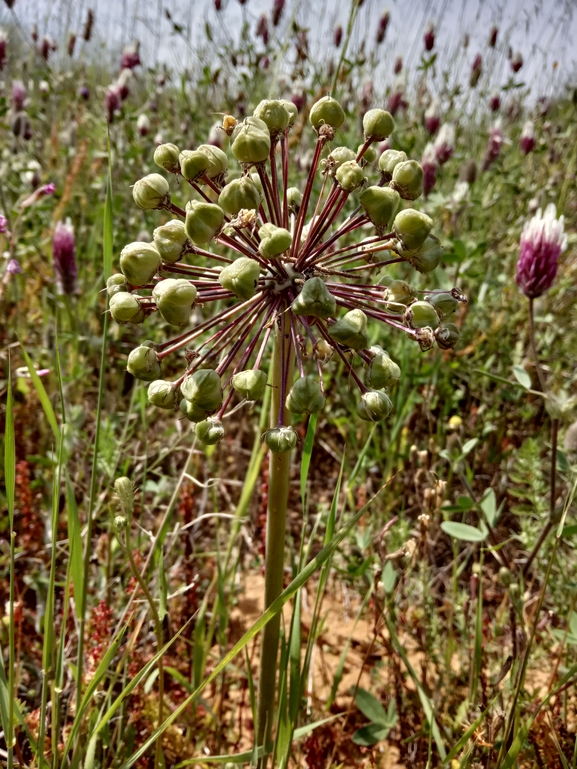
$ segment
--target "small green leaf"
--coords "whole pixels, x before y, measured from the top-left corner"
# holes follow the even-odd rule
[[[451,521],[446,521],[441,523],[441,528],[446,534],[459,540],[471,542],[482,542],[486,537],[488,533],[482,531],[477,528],[470,525]]]
[[[462,448],[461,452],[461,456],[463,457],[470,453],[477,444],[479,439],[477,438],[472,438],[465,443]]]
[[[389,726],[379,723],[371,723],[357,730],[353,735],[352,740],[355,744],[363,746],[371,746],[376,744],[380,741],[386,739],[390,730]]]
[[[381,580],[385,591],[388,594],[392,593],[396,583],[397,577],[397,573],[392,563],[389,559],[385,564],[383,571]]]
[[[513,368],[513,373],[516,379],[523,388],[527,389],[531,389],[531,377],[523,367],[516,364]]]
[[[379,722],[381,725],[387,722],[387,714],[378,698],[366,690],[359,687],[355,697],[355,701],[359,709],[363,714],[367,718],[371,721]]]
[[[577,534],[577,524],[573,524],[564,527],[561,534],[562,537],[569,537],[573,536]]]
[[[460,510],[468,511],[474,507],[474,501],[470,497],[463,495],[464,496],[459,496],[457,500],[457,504]]]
[[[489,488],[485,492],[479,504],[480,504],[481,509],[485,515],[490,526],[494,526],[498,518],[495,493],[493,489]]]
[[[22,350],[30,375],[48,422],[53,432],[56,443],[59,439],[59,429],[56,417],[52,405],[41,380],[26,350],[22,346]]]

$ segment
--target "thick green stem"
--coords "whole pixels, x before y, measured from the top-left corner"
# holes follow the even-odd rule
[[[265,572],[265,610],[279,596],[283,589],[284,567],[284,553],[288,492],[290,476],[290,452],[277,454],[271,452],[269,463],[268,509],[266,535]],[[281,616],[279,612],[263,629],[260,663],[257,726],[257,745],[268,744],[271,740],[274,717],[278,647]],[[285,332],[286,336],[284,346],[289,359],[283,367],[282,355],[283,349],[281,330],[276,329],[273,359],[271,411],[271,427],[277,426],[280,404],[282,375],[284,368],[287,383],[291,383],[294,365],[293,352],[290,343],[290,331],[287,323]],[[291,415],[284,408],[284,424],[288,423]],[[258,765],[266,766],[266,757]]]

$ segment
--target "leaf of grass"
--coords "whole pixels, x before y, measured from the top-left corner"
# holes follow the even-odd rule
[[[311,414],[308,422],[307,431],[304,443],[301,461],[300,483],[301,501],[303,510],[305,510],[305,500],[306,486],[313,448],[317,421],[317,414]]]
[[[84,576],[81,531],[81,526],[78,509],[74,493],[68,474],[66,472],[66,496],[68,527],[68,532],[70,555],[70,565],[71,577],[74,588],[75,595],[82,595]],[[80,618],[80,602],[74,601],[77,618]]]
[[[15,682],[14,678],[15,664],[15,628],[14,617],[15,595],[15,542],[14,521],[15,493],[15,440],[11,367],[11,362],[9,356],[8,365],[7,400],[5,422],[4,447],[4,466],[10,542],[9,569],[9,663],[8,681],[6,681],[3,659],[0,651],[0,712],[6,743],[11,755],[15,740],[14,735],[15,700],[14,696]]]
[[[105,282],[109,278],[112,273],[113,247],[113,216],[112,203],[113,199],[112,192],[112,158],[110,144],[110,135],[108,132],[108,160],[107,191],[104,210],[103,235],[103,268]]]
[[[59,428],[55,414],[52,405],[41,380],[28,354],[21,344],[23,354],[31,379],[40,401],[45,415],[53,432],[57,444],[59,440]]]

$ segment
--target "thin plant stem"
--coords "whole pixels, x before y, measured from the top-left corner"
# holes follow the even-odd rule
[[[265,561],[265,591],[264,602],[266,610],[282,591],[284,574],[284,553],[288,492],[290,476],[290,452],[278,454],[270,452],[269,482]],[[263,629],[260,664],[257,716],[257,745],[267,745],[271,739],[275,709],[277,659],[281,616],[279,612]],[[286,422],[291,418],[281,399],[283,373],[290,382],[294,365],[287,337],[285,341],[281,332],[277,327],[275,334],[272,367],[272,389],[270,427],[277,425],[277,416],[282,409]],[[283,361],[283,347],[289,348],[288,361]],[[259,761],[259,767],[265,767],[268,759],[264,758]],[[289,333],[285,327],[285,334]]]

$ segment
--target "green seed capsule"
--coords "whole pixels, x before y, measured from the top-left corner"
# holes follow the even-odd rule
[[[357,412],[360,418],[366,421],[375,423],[383,420],[388,417],[392,410],[392,402],[385,392],[378,390],[370,390],[362,395],[360,400],[357,405]]]
[[[415,160],[407,160],[407,161],[399,163],[394,168],[390,184],[393,189],[397,190],[402,198],[411,201],[416,199],[423,193],[423,171],[421,166]]]
[[[259,192],[262,200],[264,193],[262,183],[262,181],[258,172],[254,172],[250,174],[250,178],[255,186]]]
[[[196,403],[186,400],[184,397],[180,402],[179,407],[182,414],[190,421],[194,423],[197,423],[206,419],[207,414],[206,410],[201,408]]]
[[[275,136],[284,131],[289,124],[290,116],[283,102],[278,100],[262,100],[253,112],[254,116],[262,120],[268,127],[271,136]]]
[[[405,312],[405,319],[410,326],[415,329],[428,327],[435,330],[439,324],[439,316],[434,306],[425,301],[418,301],[409,306]]]
[[[112,275],[108,278],[107,283],[107,293],[109,297],[111,297],[118,293],[122,292],[126,292],[128,289],[125,276],[121,273]]]
[[[132,189],[134,202],[142,209],[155,209],[163,207],[169,200],[169,185],[165,178],[159,174],[154,173],[146,176],[139,180],[134,184]]]
[[[354,190],[360,186],[364,179],[363,170],[360,165],[353,160],[344,163],[335,171],[335,176],[340,185],[345,191],[350,192]]]
[[[267,376],[265,372],[258,370],[245,370],[234,375],[232,379],[232,385],[237,393],[248,400],[258,400],[262,398],[265,392],[267,381]]]
[[[407,161],[407,156],[405,152],[392,149],[388,149],[382,153],[379,159],[379,168],[381,171],[385,182],[390,182],[395,168],[399,163]]]
[[[113,318],[117,323],[140,323],[144,320],[145,316],[137,297],[132,294],[126,292],[122,292],[113,295],[110,299],[109,306],[110,311]]]
[[[394,230],[404,249],[413,251],[419,249],[424,243],[432,228],[433,224],[432,219],[425,214],[413,209],[405,209],[396,215],[393,226]]]
[[[134,486],[128,477],[120,477],[115,480],[114,484],[114,488],[124,512],[129,515],[133,512],[134,498]]]
[[[388,112],[382,109],[371,109],[364,114],[363,121],[363,128],[365,141],[379,142],[383,141],[390,136],[394,129],[395,125],[392,115]]]
[[[221,192],[218,199],[219,206],[229,215],[236,216],[241,209],[253,210],[257,210],[261,203],[261,195],[250,176],[245,176],[239,179],[233,180],[226,185]]]
[[[192,402],[198,407],[208,412],[212,412],[219,408],[222,402],[222,392],[220,378],[216,371],[209,369],[200,369],[185,378],[180,386],[181,392],[185,399]]]
[[[152,405],[165,409],[172,409],[175,407],[177,395],[177,390],[172,383],[164,380],[155,380],[149,385],[147,393],[148,397],[148,402]]]
[[[396,213],[400,205],[400,197],[398,193],[390,188],[385,188],[377,186],[370,186],[361,193],[359,200],[361,205],[369,217],[372,223],[379,227],[384,227],[393,221]]]
[[[286,229],[267,223],[260,228],[258,233],[261,240],[259,247],[260,254],[265,258],[273,258],[281,255],[290,248],[292,241],[291,233]]]
[[[375,148],[370,145],[365,151],[360,161],[358,161],[362,164],[372,164],[376,162],[377,158],[377,152]],[[364,145],[362,143],[358,148],[357,153],[355,156],[355,158],[362,149]]]
[[[344,163],[351,162],[356,160],[356,153],[347,147],[341,146],[333,149],[327,157],[325,163],[326,170],[330,176],[334,177],[336,172]]]
[[[421,273],[425,274],[433,271],[440,264],[444,251],[439,240],[436,236],[430,234],[420,248],[413,250],[404,250],[400,251],[400,255],[409,262],[414,269]]]
[[[344,316],[328,329],[331,337],[340,344],[355,350],[361,350],[366,348],[368,344],[367,329],[367,317],[363,311],[359,309],[355,309],[346,313]]]
[[[381,347],[375,346],[370,349],[376,353],[369,365],[366,377],[366,384],[370,387],[376,390],[395,384],[401,378],[401,372],[400,368]]]
[[[161,372],[161,363],[155,350],[145,345],[141,345],[131,352],[128,357],[127,365],[127,369],[134,377],[143,381],[153,381],[160,378]]]
[[[195,431],[196,436],[204,445],[214,445],[220,442],[224,436],[224,429],[220,420],[214,419],[207,419],[196,424]]]
[[[441,320],[444,320],[450,317],[456,310],[459,304],[458,300],[449,292],[445,292],[441,293],[436,293],[430,295],[425,299],[436,308]]]
[[[200,145],[197,149],[197,151],[202,153],[209,159],[209,165],[205,173],[208,178],[212,179],[217,178],[225,174],[228,167],[228,158],[225,152],[216,146],[210,145]]]
[[[224,212],[218,205],[199,201],[189,201],[186,206],[186,221],[185,226],[187,235],[194,244],[199,245],[206,245],[215,237],[222,227],[224,220]]]
[[[293,126],[298,116],[298,110],[296,106],[292,101],[284,100],[280,100],[280,102],[284,107],[287,111],[289,115],[289,119],[288,126],[289,128]]]
[[[174,173],[179,171],[179,150],[177,146],[171,143],[166,143],[158,146],[154,152],[154,162],[160,167],[169,172]]]
[[[440,349],[446,350],[449,349],[453,349],[459,341],[460,337],[460,329],[453,323],[449,322],[445,322],[438,327],[435,331],[435,338]]]
[[[209,158],[205,152],[187,150],[183,150],[179,156],[180,169],[183,177],[189,182],[193,182],[205,174],[208,170],[210,163]]]
[[[389,283],[385,296],[386,301],[390,303],[386,309],[391,312],[404,312],[406,306],[417,298],[418,294],[417,290],[410,286],[407,282],[399,280],[394,280]]]
[[[289,209],[291,213],[297,214],[301,204],[303,196],[299,189],[295,187],[292,187],[287,189],[287,201]]]
[[[254,260],[248,257],[240,257],[220,271],[218,280],[222,287],[230,291],[241,300],[248,300],[256,293],[257,281],[260,275],[260,265]]]
[[[163,262],[170,263],[174,263],[181,259],[184,247],[189,242],[184,223],[176,219],[170,221],[154,230],[153,236],[153,240]]]
[[[232,138],[231,150],[236,159],[241,163],[250,165],[266,161],[269,156],[271,144],[270,135],[267,124],[257,118],[246,118],[243,122],[238,124],[233,131]]]
[[[300,378],[295,382],[288,395],[286,401],[286,408],[293,413],[298,414],[306,413],[311,414],[320,412],[325,407],[326,399],[322,392],[318,379],[312,376],[306,376]]]
[[[338,101],[329,96],[325,96],[316,102],[312,107],[309,116],[310,123],[314,129],[318,131],[323,125],[327,125],[331,127],[335,130],[339,130],[345,119],[345,114],[341,106]]]
[[[135,286],[148,285],[156,273],[160,265],[161,259],[160,255],[154,244],[142,242],[135,242],[125,246],[122,250],[120,256],[120,267],[128,283]]]
[[[157,283],[153,290],[152,295],[156,302],[157,307],[164,320],[172,325],[183,326],[189,322],[191,312],[197,296],[197,289],[189,280],[168,278]]]
[[[319,277],[314,277],[305,281],[300,292],[291,305],[291,310],[295,315],[308,316],[324,319],[334,316],[337,308],[335,297],[329,291],[324,281]]]
[[[273,453],[285,453],[290,451],[296,446],[297,440],[297,433],[290,427],[283,426],[272,428],[266,431],[263,437],[264,442]]]

